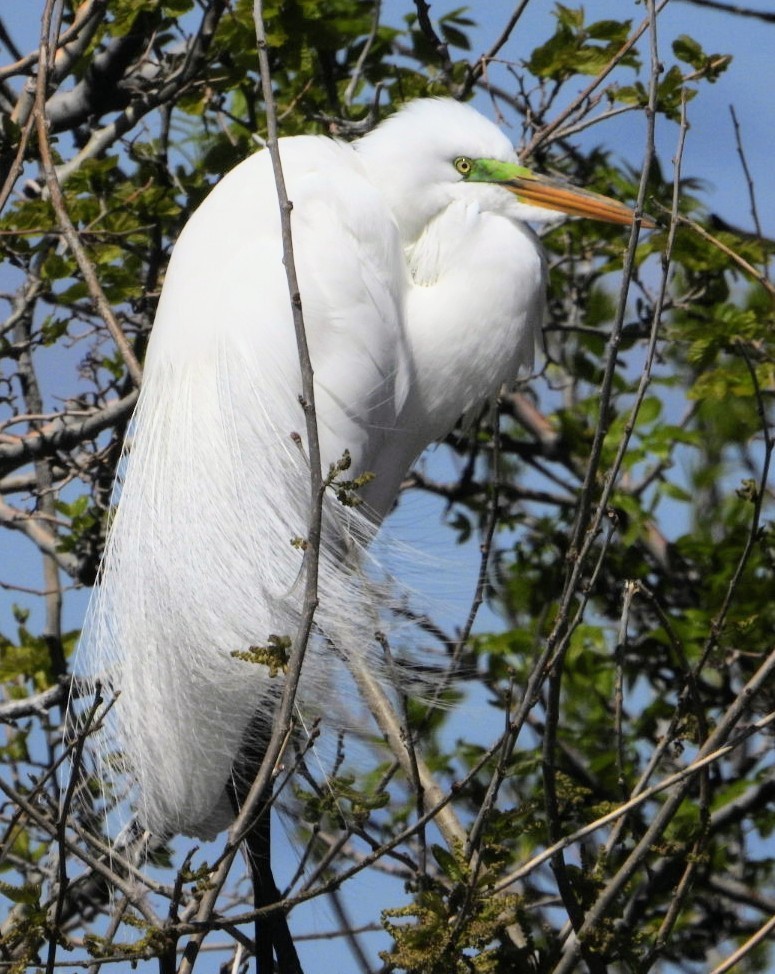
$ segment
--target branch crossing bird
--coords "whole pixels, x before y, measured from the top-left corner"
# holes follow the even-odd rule
[[[269,153],[260,150],[224,177],[187,223],[172,253],[146,357],[143,385],[120,474],[120,498],[82,640],[79,666],[120,692],[105,731],[119,745],[125,769],[138,785],[137,813],[153,832],[212,837],[234,818],[228,783],[248,726],[268,735],[280,680],[245,655],[295,631],[303,588],[299,581],[309,514],[309,478],[298,354],[284,269],[278,204]],[[554,219],[558,211],[626,225],[634,213],[621,203],[530,172],[521,165],[506,134],[472,108],[451,99],[414,100],[353,144],[313,135],[282,138],[279,151],[292,208],[293,244],[314,378],[323,473],[349,455],[348,479],[367,474],[360,507],[343,506],[329,489],[325,502],[316,644],[307,651],[298,705],[318,713],[330,704],[332,657],[375,671],[382,666],[373,636],[373,595],[356,562],[393,503],[407,470],[423,449],[531,364],[544,309],[546,268],[539,241],[525,221]]]

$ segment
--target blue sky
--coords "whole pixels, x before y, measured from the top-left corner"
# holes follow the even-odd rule
[[[683,174],[703,180],[701,196],[709,209],[736,225],[753,228],[749,199],[735,142],[729,106],[735,105],[748,164],[758,189],[757,200],[759,216],[765,233],[775,237],[775,200],[770,173],[775,151],[775,130],[772,107],[775,82],[775,27],[753,19],[734,17],[679,0],[671,0],[659,18],[658,34],[661,58],[668,66],[673,60],[670,46],[673,38],[685,32],[696,38],[707,52],[733,54],[731,66],[715,85],[701,84],[699,94],[688,106],[690,127],[683,160]],[[643,156],[644,124],[642,116],[622,116],[578,136],[580,146],[603,144],[636,166]],[[554,3],[535,0],[528,7],[499,57],[517,70],[536,44],[552,32]],[[5,572],[0,566],[0,582],[11,580],[39,588],[39,562],[28,541],[4,534]],[[0,0],[0,10],[18,46],[28,49],[36,46],[42,2]],[[473,53],[488,50],[501,31],[512,3],[481,3],[469,5],[469,16],[479,23],[472,33]],[[645,17],[644,4],[619,0],[593,0],[585,5],[588,21],[628,16],[637,24]],[[405,504],[394,528],[400,535],[408,525],[415,544],[418,525],[426,525],[427,543],[434,551],[446,544],[431,528],[425,502]],[[659,123],[656,146],[664,165],[669,168],[676,144],[677,128],[671,123]],[[384,19],[396,23],[414,7],[410,0],[385,0]],[[0,632],[11,629],[9,614],[11,602],[26,600],[0,592]],[[83,598],[70,599],[66,625],[77,626],[83,609]],[[459,3],[439,0],[430,8],[433,18],[461,7]],[[493,81],[508,84],[505,64],[495,64],[490,70]],[[479,95],[476,103],[485,114],[492,114],[487,96]],[[751,0],[749,8],[771,10],[765,0]],[[571,97],[587,83],[581,77],[567,97]],[[451,549],[448,556],[458,562],[461,553]],[[0,270],[0,287],[9,286]],[[520,135],[516,124],[512,133],[516,142]],[[631,77],[626,72],[621,79],[626,83]]]
[[[689,131],[683,163],[684,174],[705,180],[704,195],[708,208],[733,224],[752,227],[748,196],[735,143],[730,105],[735,105],[747,160],[758,189],[759,214],[765,234],[775,236],[775,201],[770,173],[775,152],[775,138],[773,86],[775,82],[775,25],[750,18],[737,18],[681,0],[672,0],[659,16],[657,32],[660,58],[668,67],[674,60],[670,46],[674,38],[685,33],[696,39],[707,53],[732,54],[731,66],[714,85],[699,85],[699,95],[688,104]],[[501,56],[515,64],[528,57],[538,39],[547,37],[552,28],[554,2],[531,2]],[[642,142],[642,120],[614,120],[597,127],[578,139],[581,144],[605,144],[635,163],[639,160]],[[505,13],[513,4],[471,4],[472,17],[481,23],[475,34],[480,49],[486,50],[500,32]],[[637,25],[647,13],[643,4],[616,0],[593,0],[583,4],[588,21],[629,17]],[[664,162],[669,163],[676,145],[675,125],[667,124],[658,128],[658,150]],[[772,4],[763,0],[751,0],[745,7],[772,12]],[[437,2],[431,9],[434,14],[457,8],[458,4]],[[388,0],[387,10],[405,6],[395,0]],[[583,78],[578,80],[578,91],[586,84]],[[478,102],[486,111],[486,99]]]
[[[708,208],[733,224],[752,229],[749,199],[737,151],[729,105],[735,105],[748,164],[758,188],[758,210],[765,234],[775,237],[775,204],[771,172],[775,149],[773,110],[775,79],[775,26],[751,19],[736,18],[680,0],[673,0],[659,19],[660,54],[667,64],[671,63],[670,39],[685,32],[696,38],[707,52],[731,53],[734,59],[727,73],[713,86],[700,85],[700,95],[688,105],[690,128],[683,163],[683,174],[704,180],[702,196]],[[477,545],[462,550],[452,544],[447,532],[437,530],[439,505],[417,497],[403,505],[388,529],[447,563],[451,584],[435,596],[459,605],[464,613],[473,589],[478,562]],[[517,66],[551,30],[553,3],[533,0],[500,57]],[[577,140],[583,145],[603,143],[635,165],[643,155],[644,120],[635,116],[599,126]],[[4,532],[0,580],[41,587],[39,558],[27,541]],[[42,0],[0,0],[0,11],[19,46],[30,49],[36,43]],[[488,49],[498,35],[513,3],[481,2],[470,5],[471,16],[480,22],[473,34],[475,51]],[[589,19],[632,17],[638,23],[645,15],[644,4],[618,0],[593,0],[584,5]],[[349,900],[365,904],[364,917],[374,918],[374,893],[371,889],[377,878],[365,875],[353,884]],[[659,124],[657,148],[664,163],[669,166],[678,136],[673,124]],[[7,633],[13,629],[10,613],[11,602],[27,600],[4,592],[0,594],[0,632]],[[413,8],[409,0],[385,0],[385,19],[394,21]],[[85,601],[81,595],[68,601],[67,626],[78,626]],[[324,904],[310,906],[310,925],[320,929],[329,926]],[[434,17],[462,5],[436,0],[431,11]],[[748,7],[772,11],[771,1],[749,0]],[[319,965],[325,949],[317,944],[310,950]],[[337,970],[345,974],[347,969],[341,965],[341,948],[336,946]],[[477,105],[489,114],[487,98],[479,95]],[[492,67],[495,81],[506,67]],[[8,285],[0,271],[0,288]]]

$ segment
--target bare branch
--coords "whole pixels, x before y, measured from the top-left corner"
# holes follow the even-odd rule
[[[56,173],[50,149],[45,110],[45,99],[48,49],[46,43],[41,43],[38,70],[36,113],[36,123],[40,149],[41,161],[46,178],[46,183],[63,233],[89,288],[90,293],[112,336],[136,385],[140,385],[142,377],[141,367],[118,322],[103,291],[94,267],[87,255],[69,215]]]
[[[544,142],[584,105],[593,93],[611,72],[632,49],[638,40],[648,31],[651,24],[651,18],[647,16],[610,61],[563,111],[550,123],[540,129],[535,135],[531,141],[521,152],[522,158],[528,158],[535,152],[536,148]],[[669,0],[659,0],[656,7],[656,14],[660,13]],[[642,206],[641,200],[638,206]]]
[[[7,436],[0,440],[0,473],[14,470],[31,460],[51,456],[93,439],[100,433],[113,427],[130,416],[139,397],[136,389],[123,397],[112,401],[103,407],[78,414],[63,414],[55,420],[24,436],[12,437]]]
[[[512,33],[528,4],[531,0],[520,0],[497,39],[485,54],[481,55],[469,70],[465,85],[465,92],[469,91],[480,79],[486,71],[488,63],[493,60],[507,43]]]
[[[775,23],[775,13],[767,11],[758,10],[737,4],[720,2],[722,0],[681,0],[681,2],[690,3],[704,9],[710,9],[746,18],[752,18],[761,20],[767,23]]]
[[[424,0],[414,0],[419,25],[422,32],[439,58],[442,72],[445,79],[449,80],[453,67],[447,44],[439,37],[430,19],[430,5]]]
[[[703,749],[704,753],[698,756],[691,764],[637,795],[600,818],[564,837],[498,881],[494,887],[495,891],[502,891],[527,876],[541,865],[550,860],[555,853],[577,844],[582,839],[605,826],[622,818],[658,794],[683,783],[682,791],[675,793],[683,796],[692,778],[708,766],[718,762],[740,746],[753,734],[775,724],[775,713],[771,713],[747,727],[745,731],[728,743],[713,750]],[[775,668],[775,652],[762,667],[766,678]],[[762,685],[757,673],[756,692]],[[738,712],[733,723],[742,715]]]
[[[775,914],[751,937],[735,951],[723,962],[712,970],[711,974],[722,974],[735,968],[743,958],[749,954],[755,947],[767,938],[775,931]]]
[[[80,563],[77,557],[68,552],[60,550],[56,538],[44,524],[29,513],[18,510],[0,499],[0,523],[6,527],[24,534],[36,545],[40,552],[54,559],[59,567],[73,578],[78,578],[80,571]]]

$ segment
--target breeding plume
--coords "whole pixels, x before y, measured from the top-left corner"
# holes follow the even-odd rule
[[[137,786],[137,811],[144,824],[156,833],[212,836],[232,819],[226,787],[248,725],[269,728],[281,678],[249,658],[251,649],[295,632],[304,585],[300,578],[309,514],[309,473],[297,348],[283,263],[278,205],[269,154],[262,150],[241,163],[217,185],[183,230],[172,255],[148,349],[142,390],[122,466],[120,498],[81,648],[88,672],[120,693],[111,715],[110,731]],[[348,452],[352,462],[347,477],[370,473],[356,509],[326,496],[316,635],[305,662],[298,706],[314,714],[329,707],[335,659],[367,671],[380,668],[371,592],[362,567],[369,538],[390,509],[406,471],[422,450],[531,363],[544,304],[545,268],[538,240],[525,220],[547,220],[562,211],[628,225],[633,213],[619,203],[533,174],[519,165],[507,136],[473,109],[450,100],[416,100],[353,144],[308,135],[280,140],[280,153],[292,209],[292,230],[306,332],[312,361],[324,474]]]

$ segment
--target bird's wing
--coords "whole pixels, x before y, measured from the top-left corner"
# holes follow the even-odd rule
[[[144,381],[123,478],[121,500],[106,549],[100,588],[92,603],[83,642],[86,671],[107,677],[122,692],[112,712],[127,765],[140,785],[143,817],[151,829],[204,833],[224,826],[216,811],[245,727],[257,708],[270,715],[276,689],[265,668],[233,656],[296,630],[301,594],[299,574],[309,514],[309,473],[305,451],[290,434],[305,436],[298,355],[282,258],[278,203],[267,152],[243,162],[217,186],[184,229],[171,259],[146,360]],[[397,232],[387,210],[347,146],[304,136],[280,143],[292,207],[293,232],[306,330],[315,372],[317,415],[325,464],[351,450],[354,473],[381,462],[388,471],[390,440],[407,386],[402,317],[405,279]],[[341,564],[341,536],[329,530],[322,550],[320,602],[315,625],[346,649],[350,627],[352,647],[374,644],[364,633],[371,611]],[[330,697],[329,658],[309,653],[304,672],[307,699]],[[368,534],[369,522],[356,511],[342,511],[330,500],[326,522],[342,529],[345,516],[359,538]]]
[[[325,464],[333,462],[348,448],[356,467],[364,468],[381,453],[407,393],[408,380],[403,318],[406,272],[396,227],[379,193],[363,175],[358,157],[349,147],[312,136],[281,140],[284,175],[292,205],[293,244],[306,333],[315,374],[319,434]],[[228,353],[239,348],[254,364],[259,397],[273,405],[274,417],[304,436],[304,418],[298,402],[301,380],[287,284],[283,264],[276,190],[268,153],[262,152],[242,163],[217,186],[187,226],[173,255],[149,351],[151,364],[163,353],[176,360],[199,353],[192,331],[207,358],[218,348]]]

